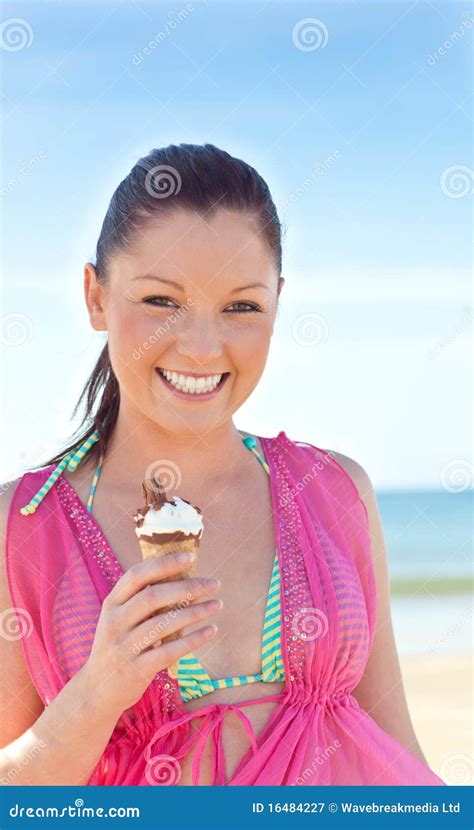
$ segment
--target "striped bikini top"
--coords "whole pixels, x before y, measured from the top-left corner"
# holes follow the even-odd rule
[[[198,698],[219,689],[245,685],[260,681],[270,683],[284,680],[284,669],[281,651],[280,626],[281,609],[280,604],[280,574],[278,556],[278,551],[276,551],[267,599],[261,647],[261,670],[258,674],[250,675],[243,675],[213,680],[209,676],[197,657],[191,652],[181,657],[178,663],[177,679],[183,700],[187,701]],[[256,441],[252,435],[242,441],[254,453],[268,474],[269,470],[264,459],[256,449]]]
[[[267,600],[261,647],[261,671],[253,675],[243,675],[212,680],[197,657],[190,652],[179,659],[177,681],[184,702],[201,697],[218,689],[245,685],[260,681],[268,683],[284,681],[285,675],[281,649],[281,628],[280,575],[278,553],[276,549]],[[94,432],[77,452],[68,453],[62,460],[39,491],[31,500],[29,504],[21,508],[21,514],[26,515],[35,511],[39,504],[66,467],[70,470],[75,470],[94,442],[98,440],[98,432]],[[93,476],[87,503],[87,511],[92,512],[93,500],[104,458],[103,454]],[[256,440],[252,435],[242,439],[245,446],[254,454],[269,475],[269,469],[267,463],[256,448]]]

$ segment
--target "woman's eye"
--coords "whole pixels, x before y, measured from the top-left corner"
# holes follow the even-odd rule
[[[175,308],[176,304],[171,298],[163,296],[150,296],[152,297],[145,298],[142,302],[158,307],[164,307],[168,308],[173,306]]]
[[[255,304],[241,301],[235,303],[230,307],[226,309],[226,312],[241,313],[260,312],[261,310],[259,306]]]
[[[227,313],[246,314],[253,312],[257,312],[261,311],[260,307],[257,304],[241,301],[234,303],[224,311]],[[165,296],[152,296],[144,298],[143,302],[154,307],[163,308],[177,308],[178,304],[170,298]]]

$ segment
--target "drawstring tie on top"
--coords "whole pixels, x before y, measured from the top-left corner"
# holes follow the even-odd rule
[[[201,760],[207,743],[208,737],[212,735],[212,784],[217,785],[225,785],[225,760],[222,736],[223,720],[228,711],[233,711],[241,721],[250,740],[253,754],[257,753],[257,743],[251,722],[238,705],[232,704],[212,704],[194,713],[187,713],[180,718],[169,721],[156,730],[144,751],[144,756],[147,763],[147,780],[154,784],[153,765],[159,763],[161,756],[152,754],[155,742],[166,737],[177,727],[185,724],[197,718],[205,718],[199,729],[187,738],[173,757],[178,761],[186,755],[192,746],[196,743],[196,749],[192,764],[192,782],[194,786],[199,784]],[[240,705],[249,705],[255,701],[248,701]]]

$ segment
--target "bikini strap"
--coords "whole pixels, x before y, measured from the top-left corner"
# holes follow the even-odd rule
[[[95,471],[91,485],[87,505],[88,512],[92,512],[92,505],[104,458],[103,454]],[[269,467],[262,455],[256,450],[256,439],[252,436],[247,436],[246,438],[242,438],[242,440],[245,445],[257,458],[266,471],[269,475]]]
[[[20,513],[25,516],[33,514],[46,495],[51,489],[66,467],[70,471],[74,471],[90,449],[99,439],[99,432],[96,430],[80,447],[77,451],[71,451],[65,455],[52,472],[46,481],[38,491],[32,498],[29,503],[20,509]]]
[[[92,513],[92,505],[98,481],[101,471],[104,459],[104,455],[102,452],[99,462],[97,466],[92,480],[87,503],[87,510]]]
[[[247,448],[251,451],[260,462],[263,467],[268,475],[270,472],[269,467],[262,455],[256,450],[257,442],[254,436],[248,436],[242,439]]]
[[[76,452],[71,451],[62,459],[39,490],[33,497],[28,504],[20,509],[20,513],[25,516],[34,513],[39,505],[62,473],[66,468],[71,472],[75,471],[92,446],[99,440],[99,432],[96,430],[81,446]],[[256,448],[257,444],[256,439],[251,435],[241,439],[244,444],[255,456],[269,475],[270,470],[267,463],[263,457]],[[104,459],[104,454],[102,454],[93,476],[86,508],[91,512],[93,500]]]

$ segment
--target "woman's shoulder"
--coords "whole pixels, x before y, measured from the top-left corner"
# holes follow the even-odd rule
[[[0,520],[2,527],[2,535],[4,539],[13,502],[20,498],[26,503],[38,490],[44,483],[54,468],[54,465],[49,465],[44,467],[27,470],[18,477],[0,484]]]
[[[9,593],[8,582],[6,574],[6,554],[8,529],[10,513],[14,497],[18,487],[21,483],[23,476],[17,478],[0,484],[1,499],[0,497],[0,522],[1,530],[0,553],[0,602],[2,610],[12,603]]]
[[[365,517],[366,525],[370,540],[370,546],[372,554],[372,560],[375,566],[374,574],[378,592],[386,579],[387,565],[387,553],[380,513],[376,492],[370,477],[363,465],[351,457],[333,450],[326,449],[321,451],[329,455],[333,463],[350,484],[357,498],[357,502],[362,505],[363,513]]]
[[[335,450],[318,446],[306,440],[289,438],[284,431],[281,431],[276,438],[290,443],[302,448],[309,450],[312,456],[315,456],[320,464],[335,467],[356,486],[361,496],[368,493],[372,487],[371,480],[364,466],[358,461],[352,457]]]
[[[0,519],[2,526],[2,536],[5,537],[5,530],[12,503],[16,493],[21,488],[28,485],[30,481],[33,485],[32,478],[34,477],[35,482],[38,480],[36,476],[33,476],[31,471],[28,471],[14,479],[5,482],[0,485],[0,492],[1,496],[0,501]]]
[[[5,539],[7,522],[14,495],[18,487],[21,483],[23,479],[23,475],[17,478],[0,484],[0,491],[1,495],[0,502],[0,521],[2,529],[2,539]]]
[[[0,485],[0,490],[2,494],[7,491],[12,497],[13,495],[19,487],[29,488],[33,488],[36,486],[40,486],[43,481],[47,479],[56,466],[54,465],[46,465],[42,467],[26,470],[16,478],[10,481]]]
[[[319,477],[320,481],[326,470],[325,486],[332,487],[339,487],[343,482],[345,491],[352,495],[357,501],[362,503],[367,514],[373,514],[376,509],[376,498],[373,486],[369,475],[362,463],[352,457],[332,449],[320,447],[307,440],[299,439],[291,439],[284,431],[280,431],[274,440],[284,447],[298,447],[306,454],[308,467],[307,476]]]
[[[356,486],[361,496],[367,495],[372,488],[372,484],[368,474],[363,465],[353,458],[333,450],[326,449],[322,452],[329,454],[332,458]]]
[[[6,538],[9,515],[14,496],[24,477],[19,477],[0,485],[1,496],[0,501],[1,540],[0,545],[0,606],[2,634],[0,641],[0,661],[9,683],[3,683],[0,692],[0,705],[3,715],[0,733],[0,746],[4,747],[17,738],[33,725],[45,707],[33,682],[25,657],[25,641],[29,635],[20,636],[29,625],[29,613],[12,593],[6,554],[7,546]]]

